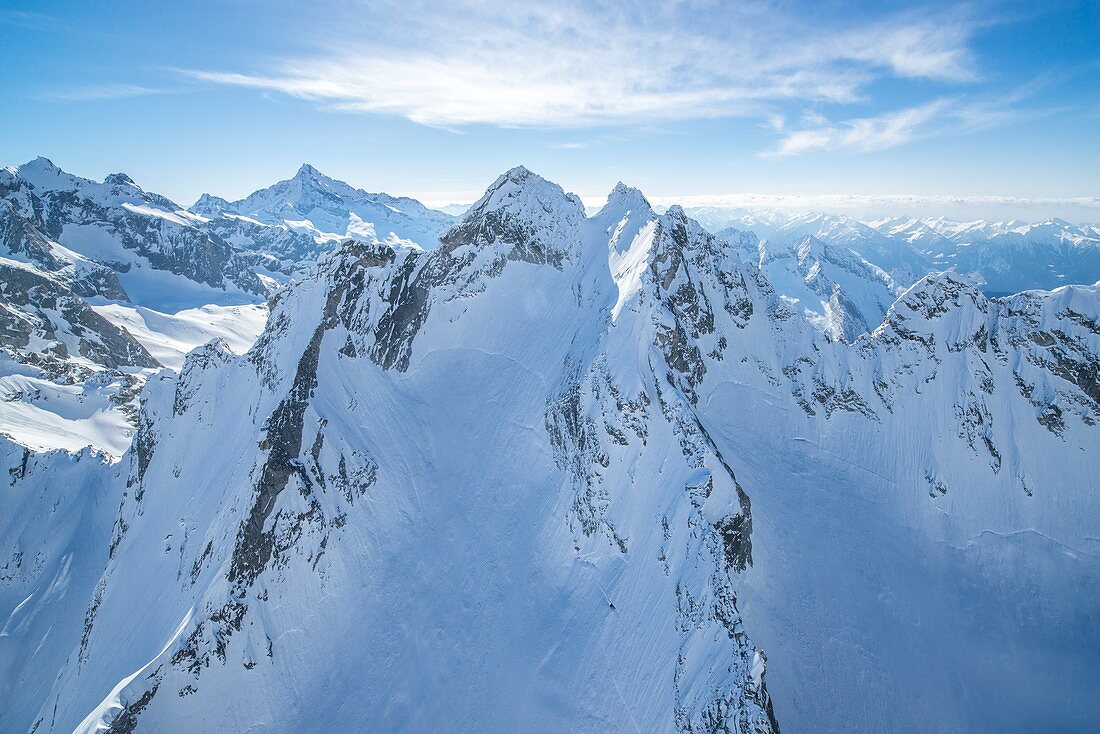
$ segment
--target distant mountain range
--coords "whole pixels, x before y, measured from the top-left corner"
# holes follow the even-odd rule
[[[1013,222],[956,222],[944,219],[887,218],[864,223],[846,216],[815,213],[789,215],[773,212],[747,212],[710,207],[687,211],[715,231],[730,227],[754,232],[761,240],[786,245],[810,235],[827,244],[846,247],[890,274],[899,284],[908,285],[927,273],[951,270],[969,277],[988,295],[1004,295],[1030,289],[1051,289],[1068,284],[1093,284],[1100,280],[1100,226],[1072,224],[1056,218],[1039,223]]]

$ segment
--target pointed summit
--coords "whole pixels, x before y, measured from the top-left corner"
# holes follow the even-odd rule
[[[308,163],[303,163],[295,174],[294,178],[299,179],[316,180],[327,177],[314,167]]]
[[[11,173],[37,189],[46,190],[68,190],[90,185],[97,185],[94,181],[73,175],[64,171],[47,158],[40,156],[15,168],[8,169]]]
[[[472,244],[479,246],[500,244],[512,249],[511,258],[560,266],[561,262],[579,247],[581,225],[585,221],[584,205],[575,194],[567,193],[558,185],[543,178],[523,166],[516,166],[499,176],[480,199],[472,206],[461,222],[439,239],[443,244],[452,248]]]
[[[228,211],[231,212],[235,210],[232,204],[223,198],[212,195],[208,193],[204,193],[199,198],[188,210],[193,213],[212,218],[217,217]]]
[[[107,175],[105,178],[104,183],[109,185],[124,186],[139,188],[131,177],[124,173],[119,172]]]
[[[584,218],[583,204],[575,194],[567,193],[558,185],[532,172],[523,165],[512,168],[499,176],[480,199],[471,207],[465,219],[481,217],[492,211],[506,210],[513,215],[521,215],[534,220],[549,214],[560,213],[567,217]]]
[[[632,212],[639,212],[648,213],[652,212],[652,207],[642,192],[638,189],[627,185],[619,180],[609,194],[604,209],[611,210],[628,210]]]
[[[9,170],[25,180],[37,184],[41,182],[45,179],[53,179],[65,173],[49,159],[45,157],[39,156],[32,160]]]
[[[49,159],[40,155],[34,159],[17,167],[21,174],[33,173],[46,173],[56,175],[63,172],[60,168]]]

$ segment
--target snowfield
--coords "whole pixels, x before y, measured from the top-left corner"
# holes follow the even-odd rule
[[[124,328],[140,342],[162,365],[177,370],[182,367],[185,356],[194,349],[214,339],[221,339],[232,352],[242,354],[249,349],[265,326],[268,314],[266,304],[254,304],[239,306],[222,306],[214,304],[167,314],[146,308],[114,303],[91,306],[94,310],[115,325]]]

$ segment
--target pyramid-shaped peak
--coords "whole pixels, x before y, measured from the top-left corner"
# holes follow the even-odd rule
[[[313,179],[328,178],[316,168],[308,163],[303,163],[299,168],[295,175],[295,179]]]
[[[542,178],[523,165],[518,165],[504,172],[501,177],[502,178],[516,182],[520,182],[532,177],[541,179]]]
[[[205,216],[212,217],[216,217],[224,212],[233,210],[233,205],[224,198],[212,195],[208,193],[204,193],[199,198],[190,208],[189,211]]]
[[[548,213],[555,211],[566,211],[584,216],[583,204],[575,194],[567,193],[557,184],[550,181],[521,165],[512,168],[500,175],[468,212],[467,218],[480,216],[492,211],[507,210],[513,213],[527,212],[529,215],[537,217],[539,212]]]
[[[45,170],[60,171],[61,169],[48,158],[43,156],[39,156],[20,167],[21,168],[30,168],[40,170]]]
[[[39,156],[32,160],[17,167],[19,174],[25,177],[29,176],[35,176],[50,175],[55,176],[60,175],[64,172],[49,159],[43,156]]]
[[[616,203],[620,203],[636,207],[650,209],[650,204],[642,192],[638,189],[627,185],[620,181],[615,184],[608,197],[608,204]]]

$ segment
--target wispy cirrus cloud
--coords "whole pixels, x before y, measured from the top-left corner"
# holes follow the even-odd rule
[[[811,124],[785,133],[774,150],[764,154],[774,156],[790,156],[817,150],[851,150],[859,152],[869,152],[883,150],[909,142],[928,130],[929,126],[940,121],[945,110],[951,106],[951,100],[937,99],[925,104],[869,117],[850,119],[834,125],[817,115],[803,121]]]
[[[0,8],[0,24],[35,30],[53,30],[62,27],[61,23],[52,16],[38,12],[13,9]]]
[[[922,104],[872,115],[832,122],[816,112],[805,114],[797,126],[789,129],[784,119],[774,120],[771,128],[782,135],[774,149],[761,153],[765,157],[782,157],[817,151],[839,151],[872,152],[884,150],[934,136],[989,129],[1055,113],[1058,109],[1033,106],[1020,106],[1021,102],[1035,94],[1045,84],[1041,77],[997,98],[951,97],[937,98]]]
[[[114,100],[168,93],[168,90],[132,84],[94,84],[44,92],[37,95],[38,99],[50,101],[74,101],[78,102]]]
[[[357,4],[331,29],[321,28],[314,50],[252,69],[188,69],[185,75],[204,82],[275,92],[314,102],[328,109],[403,117],[420,124],[441,127],[485,124],[508,127],[562,128],[614,124],[641,124],[690,119],[769,115],[779,103],[850,103],[864,98],[872,81],[888,77],[960,83],[979,77],[969,40],[980,23],[964,11],[894,13],[866,20],[867,13],[832,19],[781,3],[750,0],[734,3],[699,2],[599,4],[584,0],[545,4],[472,0],[442,7],[417,0],[399,6],[382,0]],[[370,39],[356,44],[328,42],[336,37]]]

